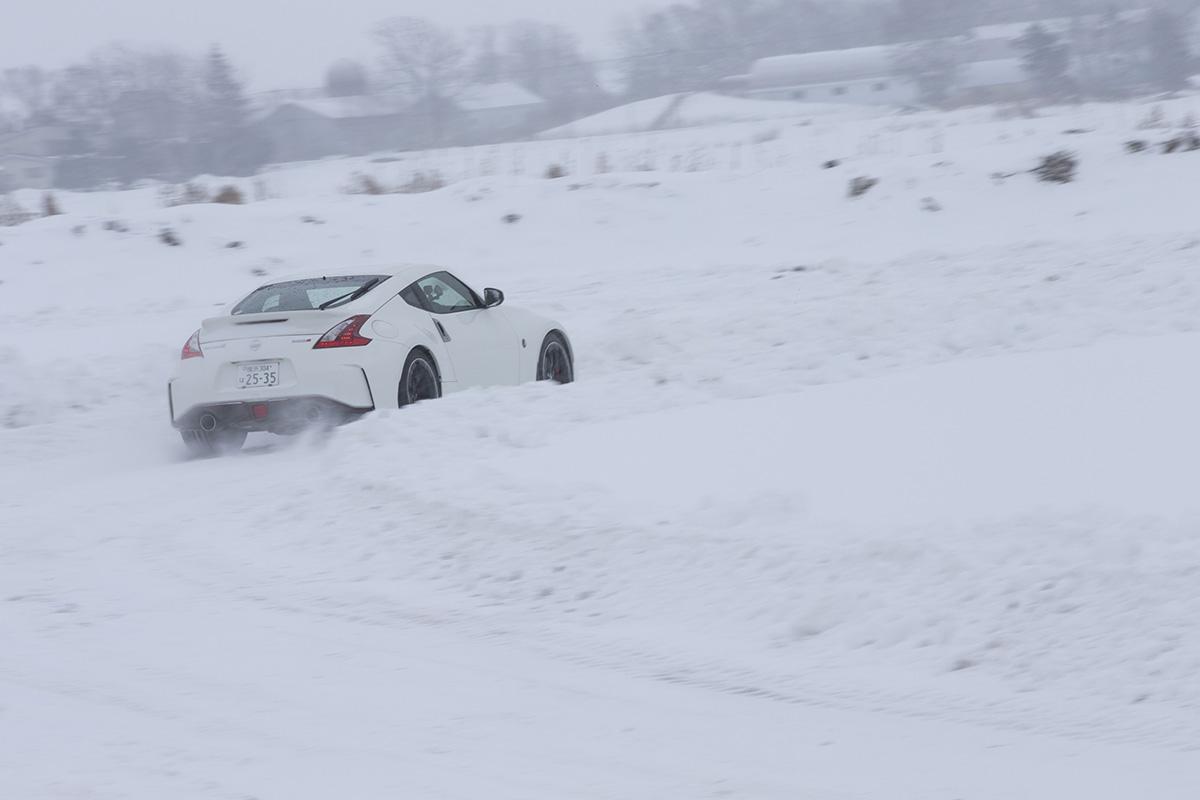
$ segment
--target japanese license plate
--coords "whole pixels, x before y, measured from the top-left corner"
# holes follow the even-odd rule
[[[240,389],[261,388],[273,387],[279,385],[279,370],[280,362],[263,362],[252,364],[243,364],[238,366],[237,384]]]

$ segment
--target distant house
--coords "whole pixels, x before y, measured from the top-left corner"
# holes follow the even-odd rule
[[[916,101],[916,92],[913,86],[893,75],[893,47],[875,46],[842,50],[779,56],[759,60],[754,63],[749,74],[730,80],[730,84],[742,89],[747,96],[765,99],[789,100],[819,103],[842,103],[892,105],[906,105]]]
[[[1070,73],[1080,79],[1103,70],[1126,76],[1135,75],[1139,54],[1127,48],[1114,47],[1103,23],[1111,21],[1125,26],[1126,36],[1140,24],[1145,12],[1131,11],[1112,17],[1091,16],[1071,19],[1053,19],[976,27],[966,35],[953,40],[965,57],[953,98],[959,102],[987,102],[1027,97],[1032,89],[1024,69],[1018,41],[1033,24],[1073,44],[1074,57]],[[754,62],[748,74],[732,76],[721,82],[726,92],[757,98],[811,102],[906,106],[917,102],[919,93],[911,81],[897,74],[896,53],[907,44],[897,44],[769,57]]]
[[[388,98],[376,96],[351,96],[347,97],[319,97],[285,100],[259,117],[255,128],[271,142],[272,159],[278,161],[309,160],[332,155],[360,155],[382,150],[397,149],[403,143],[407,105]]]
[[[364,155],[374,152],[496,140],[530,133],[536,128],[546,103],[541,98],[514,83],[470,85],[455,93],[453,97],[415,102],[390,95],[370,95],[330,97],[314,93],[299,93],[291,97],[271,97],[258,115],[255,127],[272,145],[272,159],[278,161],[310,160],[333,155]]]
[[[919,102],[919,91],[912,82],[897,74],[894,63],[896,48],[889,46],[868,47],[773,57],[756,61],[748,75],[727,80],[726,85],[749,97],[819,103],[906,106]],[[981,56],[996,55],[995,50],[980,44],[967,50],[972,57],[963,66],[956,92],[959,101],[970,102],[1005,99],[1026,94],[1028,78],[1018,57],[985,58]]]
[[[545,100],[524,87],[512,82],[502,82],[489,84],[475,84],[467,87],[456,95],[453,102],[464,115],[473,133],[486,139],[494,140],[511,135],[526,135],[532,132],[542,120],[546,106]]]

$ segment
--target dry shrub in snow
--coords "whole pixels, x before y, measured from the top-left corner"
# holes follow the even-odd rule
[[[228,185],[221,188],[213,199],[214,203],[223,204],[240,205],[245,203],[244,194],[235,185]]]
[[[1033,171],[1039,181],[1066,184],[1074,180],[1078,166],[1078,160],[1072,153],[1065,151],[1060,151],[1043,157],[1041,162]]]
[[[1144,140],[1129,140],[1124,145],[1126,152],[1133,154],[1145,152],[1149,147],[1149,143]]]
[[[864,195],[879,183],[879,179],[865,176],[859,176],[850,181],[847,195],[851,198],[857,198]]]
[[[193,204],[199,204],[211,202],[211,197],[207,189],[203,185],[188,182],[180,187],[163,186],[160,190],[160,200],[164,206],[171,207]]]
[[[1200,150],[1200,136],[1193,132],[1189,131],[1164,142],[1162,146],[1164,154],[1170,154],[1178,152],[1187,152]]]
[[[441,174],[436,170],[429,173],[421,172],[416,172],[409,181],[396,189],[398,193],[412,194],[436,191],[445,187],[446,183]]]
[[[350,185],[345,189],[345,193],[349,194],[364,195],[381,195],[385,193],[384,187],[373,176],[363,173],[355,173],[351,180]]]
[[[408,182],[399,185],[387,186],[372,176],[364,173],[356,173],[353,177],[351,183],[344,191],[349,194],[370,195],[399,194],[413,194],[431,192],[444,188],[447,184],[440,172],[435,170],[430,172],[415,172]]]
[[[0,198],[0,226],[6,227],[19,225],[30,220],[34,215],[26,210],[13,198],[9,196],[4,196]]]
[[[44,194],[42,201],[42,213],[43,217],[49,217],[61,215],[63,213],[54,192],[48,192]]]
[[[24,362],[16,350],[0,347],[0,374],[6,379],[0,382],[0,429],[16,429],[50,421],[57,409],[51,398],[54,394],[43,381],[47,380],[44,369],[32,368]]]
[[[1161,106],[1154,106],[1143,120],[1138,124],[1138,128],[1144,130],[1165,128],[1168,126],[1166,116]]]
[[[551,164],[547,169],[545,173],[545,178],[551,180],[561,179],[567,176],[567,171],[561,164]]]
[[[182,245],[182,241],[174,230],[170,228],[162,228],[158,236],[159,241],[168,246],[177,247]]]

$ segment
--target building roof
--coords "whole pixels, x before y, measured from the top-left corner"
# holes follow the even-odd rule
[[[330,119],[351,119],[389,116],[402,113],[406,106],[392,98],[381,96],[349,96],[345,97],[322,97],[288,100],[275,107],[271,112],[287,106],[295,106]]]
[[[734,85],[747,85],[753,89],[829,84],[873,79],[894,74],[893,56],[900,44],[886,45],[770,57],[755,61],[748,76],[735,76],[729,79]],[[1096,24],[1103,20],[1102,15],[1087,15],[1076,20],[1069,18],[1051,18],[976,27],[957,41],[962,44],[968,63],[967,84],[974,86],[1000,85],[1025,80],[1014,72],[1020,66],[1013,60],[1017,53],[1015,43],[1033,25],[1040,25],[1049,32],[1060,35],[1068,33],[1077,22]],[[1128,22],[1145,19],[1145,10],[1131,10],[1119,13],[1116,18]]]
[[[501,83],[478,84],[469,85],[456,95],[454,102],[463,110],[474,111],[535,106],[545,102],[542,98],[520,85],[512,82],[499,82]]]
[[[752,88],[763,88],[792,85],[824,84],[869,79],[891,74],[894,48],[890,46],[867,47],[771,57],[762,59],[754,63],[749,76]]]
[[[256,116],[260,119],[268,117],[283,107],[297,107],[329,119],[361,119],[400,115],[416,105],[412,100],[395,95],[369,95],[337,97],[315,95],[309,96],[294,96],[271,103]],[[472,84],[465,87],[454,96],[453,103],[464,111],[478,111],[505,108],[521,108],[544,104],[543,99],[516,83],[503,82],[487,84]]]

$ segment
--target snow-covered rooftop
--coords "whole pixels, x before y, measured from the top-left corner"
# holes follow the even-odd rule
[[[379,94],[339,97],[320,96],[315,94],[308,96],[293,96],[266,104],[259,116],[264,117],[283,107],[290,106],[299,107],[329,119],[359,119],[402,114],[413,105],[413,99],[394,94]],[[467,85],[454,95],[453,102],[464,111],[479,111],[503,108],[531,107],[545,102],[540,97],[516,83],[503,82],[499,83]]]
[[[867,47],[778,56],[761,59],[752,66],[750,74],[751,85],[757,88],[793,84],[821,84],[868,79],[889,74],[892,70],[893,47],[888,46]]]
[[[511,82],[502,82],[498,83],[469,85],[455,97],[456,104],[464,110],[475,111],[533,106],[543,104],[543,99],[521,85]]]
[[[288,100],[278,107],[293,106],[301,108],[331,119],[347,119],[377,117],[394,115],[402,112],[406,105],[395,99],[376,95],[363,96],[326,97]]]

